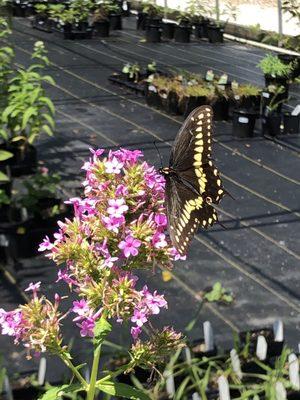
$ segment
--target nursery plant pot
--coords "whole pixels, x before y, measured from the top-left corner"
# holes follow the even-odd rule
[[[162,100],[157,91],[156,87],[149,83],[146,92],[146,101],[149,106],[154,107],[159,109],[162,108]]]
[[[208,32],[209,20],[204,19],[200,22],[195,24],[194,27],[194,34],[195,38],[199,39],[202,38],[208,38]]]
[[[64,39],[69,40],[91,39],[92,37],[93,29],[84,23],[82,23],[77,27],[76,27],[71,24],[67,24],[63,26],[63,31]]]
[[[259,115],[255,112],[253,112],[245,110],[234,110],[233,113],[233,129],[232,131],[234,136],[242,138],[248,137],[252,137],[254,135],[254,131],[256,119]]]
[[[256,96],[251,96],[243,96],[241,97],[237,96],[233,99],[232,103],[234,108],[236,109],[251,110],[259,110],[261,97],[260,95]]]
[[[160,17],[151,17],[147,16],[146,21],[146,30],[148,26],[153,26],[160,27],[162,22],[162,18]]]
[[[202,105],[208,104],[207,103],[207,98],[204,96],[189,96],[184,100],[185,104],[184,108],[184,118],[187,118],[190,113],[196,108]]]
[[[283,133],[286,134],[296,134],[300,133],[300,115],[291,115],[291,113],[284,113],[283,116]]]
[[[228,120],[229,114],[229,104],[228,100],[224,97],[218,97],[217,99],[212,101],[211,104],[214,114],[214,119],[217,121]]]
[[[109,17],[110,29],[113,30],[122,30],[122,17],[121,13],[119,14],[111,14]]]
[[[170,91],[167,96],[167,97],[163,103],[163,107],[165,111],[169,114],[178,115],[179,113],[178,95],[177,94],[175,91]]]
[[[175,42],[184,43],[189,43],[190,41],[190,27],[177,25],[178,26],[175,26],[174,34],[174,38]]]
[[[159,43],[161,40],[161,31],[159,27],[155,25],[148,25],[146,31],[146,42],[151,43]]]
[[[106,21],[99,21],[94,23],[94,32],[95,36],[102,37],[108,37],[109,35],[110,28],[110,24],[108,20],[104,20]]]
[[[262,91],[261,96],[261,109],[262,115],[264,115],[266,111],[267,106],[269,106],[274,96],[274,93],[270,92],[266,89]],[[278,101],[279,103],[274,110],[275,112],[280,113],[282,108],[283,102],[280,102],[283,98],[282,93],[281,95],[277,95],[276,100],[276,104]]]
[[[18,3],[13,3],[13,15],[17,17],[21,17],[24,18],[29,16],[32,15],[33,11],[33,7],[31,3],[27,2],[21,2],[21,1]]]
[[[162,36],[167,39],[171,39],[170,40],[174,38],[175,24],[173,23],[168,23],[164,22],[161,24],[162,32]]]
[[[43,31],[48,33],[52,32],[52,23],[47,17],[43,17],[38,15],[36,15],[32,21],[32,27],[35,29]]]
[[[242,345],[246,345],[246,339],[249,331],[250,336],[249,351],[251,355],[255,355],[258,336],[264,336],[266,340],[268,347],[267,354],[267,358],[273,357],[281,355],[284,343],[285,342],[274,342],[274,334],[272,329],[268,328],[259,329],[241,332],[239,334],[239,338]]]
[[[119,1],[120,7],[122,11],[122,15],[126,17],[130,16],[131,6],[131,5],[130,1],[125,1],[127,0],[121,1],[123,0]]]
[[[27,145],[22,147],[15,144],[0,144],[0,149],[8,151],[12,153],[13,157],[0,163],[0,165],[9,165],[11,170],[11,176],[16,177],[29,174],[34,173],[37,167],[37,151],[35,147],[31,145]]]
[[[300,75],[300,57],[296,55],[284,54],[278,54],[277,58],[278,57],[284,64],[289,64],[292,62],[294,63],[294,67],[292,72],[291,74],[291,78],[294,79],[298,78]]]
[[[137,20],[136,27],[137,30],[145,30],[146,28],[147,17],[148,15],[147,13],[139,12],[137,16]]]
[[[261,121],[262,123],[262,134],[264,135],[266,134],[272,136],[276,136],[281,134],[281,115],[276,113],[273,113],[263,116]]]
[[[208,38],[210,43],[223,43],[224,39],[223,38],[224,30],[218,26],[210,25],[207,29]]]

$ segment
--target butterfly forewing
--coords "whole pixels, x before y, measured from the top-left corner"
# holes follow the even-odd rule
[[[193,111],[186,120],[179,132],[175,140],[170,159],[170,168],[175,172],[167,177],[166,186],[167,210],[169,221],[169,231],[172,242],[180,254],[185,254],[188,246],[193,236],[197,231],[199,227],[206,228],[213,225],[218,220],[216,212],[211,203],[218,204],[224,194],[224,191],[218,170],[214,165],[211,159],[212,130],[213,112],[210,106],[201,106]]]

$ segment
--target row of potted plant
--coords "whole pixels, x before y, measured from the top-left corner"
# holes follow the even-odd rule
[[[6,256],[10,258],[30,256],[36,253],[37,246],[46,233],[54,229],[55,216],[66,212],[66,207],[62,202],[62,196],[58,191],[59,175],[51,174],[45,166],[39,167],[37,150],[35,146],[36,141],[43,133],[52,136],[55,128],[54,116],[55,112],[54,106],[45,89],[46,84],[54,84],[53,79],[42,72],[49,63],[43,42],[36,42],[32,56],[33,63],[27,68],[19,67],[15,69],[13,48],[8,45],[0,47],[0,139],[0,228],[2,240],[5,249],[0,245]],[[8,39],[10,32],[5,21],[1,19],[1,37]],[[24,175],[30,176],[24,180]]]
[[[223,34],[227,21],[216,20],[211,17],[215,13],[215,9],[204,2],[200,2],[194,0],[189,2],[185,12],[182,12],[177,15],[174,22],[167,22],[163,20],[165,9],[151,2],[143,2],[143,8],[138,12],[137,19],[137,29],[146,30],[146,40],[149,42],[159,42],[162,37],[169,40],[173,39],[177,42],[186,43],[190,41],[191,34],[193,33],[196,39],[206,38],[212,43],[223,42]],[[234,8],[228,5],[222,12],[220,17],[229,17],[234,15]]]

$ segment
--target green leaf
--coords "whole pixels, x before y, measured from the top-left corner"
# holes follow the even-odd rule
[[[37,115],[37,110],[33,107],[29,107],[24,113],[23,115],[21,128],[23,131],[26,127],[29,120],[33,115]]]
[[[9,152],[4,150],[0,150],[0,161],[3,161],[13,157],[13,154]]]
[[[8,176],[2,172],[0,170],[0,181],[3,182],[8,182],[10,180]]]
[[[16,136],[11,139],[12,142],[14,142],[22,140],[26,140],[27,139],[26,136],[18,135],[20,136]]]
[[[47,392],[42,395],[38,400],[57,400],[61,399],[63,394],[66,393],[70,392],[75,393],[81,390],[84,390],[80,384],[66,384],[64,385],[50,388]]]
[[[52,114],[56,113],[55,112],[55,108],[53,103],[49,98],[45,97],[42,97],[38,100],[43,103],[47,105]]]
[[[44,125],[43,124],[42,129],[48,136],[53,136],[53,133],[51,129],[48,125]]]
[[[96,323],[94,331],[94,339],[93,341],[95,346],[98,346],[102,344],[106,336],[111,332],[112,328],[111,324],[104,318],[102,316]]]
[[[113,396],[117,396],[122,397],[129,399],[144,400],[151,400],[149,396],[140,390],[134,388],[128,385],[121,383],[115,383],[111,381],[106,381],[103,383],[98,383],[96,384],[97,388],[103,392]]]

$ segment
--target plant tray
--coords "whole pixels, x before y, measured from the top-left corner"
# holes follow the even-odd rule
[[[146,93],[146,83],[142,80],[136,83],[131,81],[128,81],[125,77],[120,74],[113,74],[108,78],[110,82],[114,83],[127,88],[143,95],[147,94]]]

